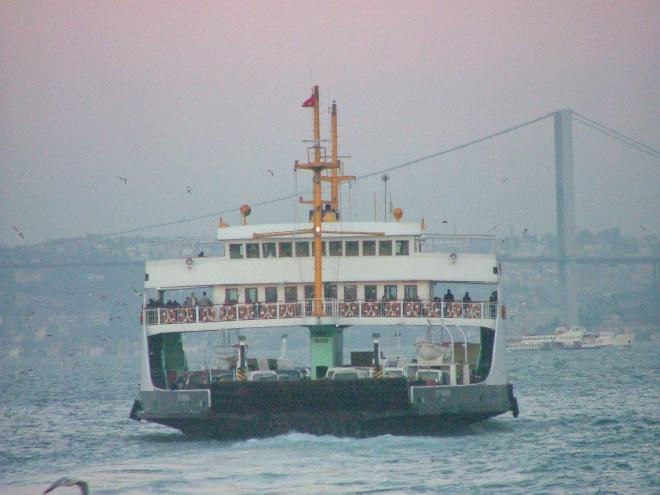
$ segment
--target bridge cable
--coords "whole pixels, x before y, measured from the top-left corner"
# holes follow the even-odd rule
[[[554,115],[555,111],[539,117],[505,129],[489,135],[416,159],[405,162],[401,164],[375,171],[356,177],[356,181],[363,180],[375,176],[379,176],[383,173],[395,170],[406,168],[427,160],[445,155],[498,137],[544,120]],[[106,237],[128,234],[163,227],[177,225],[239,211],[239,207],[235,207],[217,212],[183,219],[156,224],[103,234],[98,234]],[[254,207],[260,207],[294,198],[297,194],[289,194],[280,197],[255,203],[250,206]],[[302,193],[307,194],[311,191],[307,190]]]

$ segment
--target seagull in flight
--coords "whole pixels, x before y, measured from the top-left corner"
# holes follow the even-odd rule
[[[644,231],[648,231],[648,229],[642,225],[640,225],[640,229]]]
[[[192,191],[191,186],[187,185],[186,188],[187,193],[190,194],[191,194]]]
[[[18,236],[25,240],[25,236],[24,235],[16,226],[12,225],[12,229],[16,232]]]
[[[89,495],[89,487],[87,482],[73,478],[62,477],[55,482],[48,488],[43,492],[44,495],[60,487],[69,487],[78,486],[80,490],[81,495]]]
[[[270,177],[274,177],[274,173],[272,169],[268,169],[268,173],[272,176]]]
[[[525,228],[523,231],[523,236],[527,236],[528,232],[528,228]]]
[[[498,226],[498,224],[496,224],[496,225],[489,229],[488,232],[488,233],[492,232],[496,230]]]
[[[119,181],[123,183],[124,184],[128,183],[127,182],[127,178],[122,176],[118,176]]]
[[[442,220],[441,224],[442,222],[442,224],[446,224],[449,222],[446,220]]]

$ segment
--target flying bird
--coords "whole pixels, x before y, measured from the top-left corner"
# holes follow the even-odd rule
[[[274,177],[274,173],[272,169],[268,169],[268,173],[272,176],[270,177]]]
[[[122,176],[117,176],[118,180],[124,184],[128,183],[127,182],[127,178]]]
[[[187,185],[186,188],[187,193],[190,194],[191,194],[192,191],[191,186]]]
[[[640,229],[644,231],[647,231],[647,228],[642,225],[640,225]]]
[[[500,179],[502,183],[505,183],[510,179],[506,177],[504,178],[502,178]]]
[[[78,486],[80,490],[81,495],[89,495],[89,487],[87,482],[73,478],[64,477],[59,479],[43,492],[44,495],[60,487],[69,487]]]
[[[497,229],[498,225],[497,223],[496,225],[489,229],[488,231],[489,233],[495,231]]]
[[[528,232],[528,228],[525,228],[523,231],[523,236],[527,236]]]
[[[12,229],[16,232],[18,236],[25,240],[25,236],[24,235],[16,226],[12,225]]]

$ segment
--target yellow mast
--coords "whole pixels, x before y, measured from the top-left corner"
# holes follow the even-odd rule
[[[321,162],[320,132],[319,87],[315,84],[311,97],[303,103],[303,107],[314,107],[314,162],[302,164],[295,162],[295,170],[304,169],[313,171],[313,225],[314,247],[314,292],[313,315],[319,317],[324,315],[324,308],[322,302],[323,287],[322,274],[322,228],[323,216],[322,181],[329,181],[337,186],[339,182],[355,178],[336,175],[338,164],[333,152],[333,163]],[[333,170],[333,175],[328,177],[322,177],[322,170]],[[333,149],[336,142],[336,128],[333,124]]]

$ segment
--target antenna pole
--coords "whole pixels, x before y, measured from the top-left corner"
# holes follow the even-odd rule
[[[314,126],[313,130],[314,148],[314,159],[315,163],[319,164],[321,160],[320,145],[320,111],[319,90],[319,86],[315,84],[313,89],[314,101]]]
[[[339,211],[339,197],[338,190],[339,182],[337,179],[339,165],[338,158],[338,146],[337,123],[337,106],[335,100],[332,103],[331,117],[332,137],[332,161],[333,167],[331,173],[333,179],[331,182],[331,207],[335,212]]]

